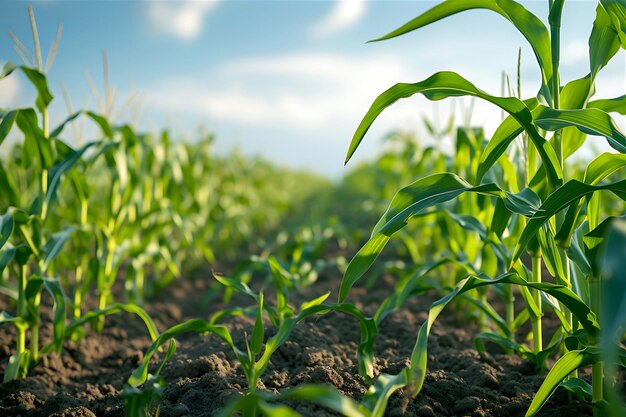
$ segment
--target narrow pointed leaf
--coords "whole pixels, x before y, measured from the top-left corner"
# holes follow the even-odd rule
[[[438,72],[422,82],[411,84],[403,83],[397,84],[380,95],[374,102],[358,127],[351,141],[346,158],[347,163],[359,145],[369,128],[382,111],[400,99],[407,98],[419,93],[423,95],[430,100],[441,100],[449,97],[468,96],[477,97],[492,103],[509,113],[528,133],[539,152],[552,184],[560,185],[562,181],[562,173],[555,153],[551,146],[539,133],[534,123],[532,114],[528,107],[519,99],[512,97],[498,97],[487,94],[459,75],[453,72]]]
[[[590,101],[587,106],[591,108],[596,108],[604,111],[608,113],[613,112],[618,113],[622,115],[626,115],[626,95],[609,99],[601,99]]]
[[[235,346],[227,328],[223,326],[212,325],[205,321],[197,319],[192,319],[174,326],[162,333],[154,341],[145,353],[139,367],[134,370],[128,380],[129,385],[136,387],[140,385],[146,381],[148,374],[148,367],[150,360],[159,348],[172,339],[182,334],[190,332],[203,333],[210,333],[215,334],[235,350]],[[242,354],[240,351],[238,356]]]
[[[448,201],[455,198],[465,192],[473,192],[501,197],[505,194],[494,184],[488,184],[477,186],[473,186],[455,174],[443,173],[425,177],[398,191],[392,200],[389,207],[374,228],[370,239],[359,251],[350,262],[342,280],[339,297],[340,303],[344,300],[355,283],[369,268],[385,246],[392,235],[406,225],[409,218],[434,205]]]
[[[457,13],[474,9],[486,9],[498,13],[512,23],[528,41],[535,55],[542,73],[542,96],[545,103],[550,103],[549,83],[552,77],[552,63],[549,32],[541,20],[518,3],[510,0],[448,0],[441,3],[388,34],[375,40],[380,41],[396,37],[423,27]]]
[[[342,394],[334,387],[327,385],[300,385],[279,394],[276,399],[279,400],[296,400],[310,402],[327,408],[347,417],[369,417],[370,413],[364,406],[356,402],[352,399]]]
[[[626,200],[626,180],[600,185],[591,185],[583,183],[577,180],[570,180],[548,197],[537,212],[531,217],[523,231],[519,241],[513,253],[512,264],[518,260],[523,251],[540,228],[553,216],[562,210],[566,208],[572,203],[597,191],[607,190],[612,192],[623,200]]]
[[[536,289],[552,296],[565,305],[579,321],[592,338],[599,333],[599,327],[594,314],[580,298],[565,286],[548,283],[535,283],[526,281],[514,272],[505,274],[493,279],[483,275],[472,275],[458,283],[456,287],[448,294],[433,303],[430,308],[427,321],[421,326],[411,358],[411,394],[415,397],[421,390],[425,379],[428,355],[427,343],[431,328],[437,318],[444,308],[457,296],[473,289],[485,286],[500,284],[513,284]]]
[[[481,154],[477,174],[477,182],[480,182],[487,172],[499,159],[503,155],[510,145],[524,130],[521,124],[512,116],[507,116],[503,122],[498,127],[489,141],[487,145]],[[541,111],[536,98],[523,101],[529,109],[534,117]]]
[[[563,380],[575,370],[579,368],[592,364],[598,358],[585,350],[574,350],[567,353],[560,358],[552,368],[533,399],[529,408],[526,413],[526,417],[531,417],[535,415],[559,386]]]
[[[53,346],[57,354],[60,354],[65,338],[65,323],[66,313],[65,298],[58,279],[44,279],[44,286],[46,289],[52,296],[54,300],[53,315]]]
[[[536,119],[537,125],[547,130],[555,131],[566,127],[573,126],[577,128],[581,131],[588,134],[607,137],[606,138],[611,147],[622,153],[626,153],[626,138],[609,115],[605,112],[599,109],[594,108],[571,110],[558,110],[546,107]]]
[[[19,110],[9,110],[11,111],[0,112],[0,145],[5,140],[9,133],[17,117]]]

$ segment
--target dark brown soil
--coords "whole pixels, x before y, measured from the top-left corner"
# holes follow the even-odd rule
[[[68,342],[61,356],[52,355],[44,358],[27,379],[0,384],[0,416],[124,416],[121,388],[131,372],[138,364],[150,342],[141,320],[126,313],[107,317],[107,326],[103,334],[88,333],[80,343]],[[474,348],[473,336],[479,331],[471,322],[461,323],[451,309],[445,311],[435,324],[429,342],[429,371],[422,391],[414,400],[401,391],[391,397],[386,411],[387,416],[523,416],[544,376],[538,375],[531,363],[512,355],[507,355],[494,348],[488,353],[478,353]],[[330,383],[346,394],[360,401],[368,387],[358,374],[356,351],[360,335],[358,323],[350,317],[337,313],[330,313],[298,324],[288,340],[275,354],[258,387],[273,392],[305,383]],[[246,392],[246,381],[230,349],[216,337],[190,334],[179,339],[177,352],[164,368],[162,374],[168,384],[160,409],[160,416],[212,416],[231,399]],[[381,325],[375,348],[377,373],[397,373],[407,365],[419,326],[424,322],[432,296],[426,296],[389,315]],[[146,306],[161,330],[189,318],[206,318],[223,307],[218,301],[203,309],[196,306],[209,284],[208,280],[180,281]],[[591,416],[590,405],[573,400],[570,404],[566,394],[559,391],[541,411],[540,416]],[[351,300],[360,300],[356,305],[371,313],[377,306],[384,289],[371,291],[354,289]],[[6,325],[1,330],[0,372],[6,367],[15,335]],[[244,330],[250,335],[252,320],[239,318],[226,321],[237,344],[243,345]],[[306,416],[330,416],[335,414],[311,404],[291,402],[290,406]],[[335,281],[316,283],[314,296],[339,287]],[[266,337],[276,330],[268,328]],[[336,290],[329,299],[336,299]]]

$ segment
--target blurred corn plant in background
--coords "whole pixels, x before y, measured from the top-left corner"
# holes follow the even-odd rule
[[[13,325],[17,330],[16,349],[5,374],[5,380],[23,377],[45,352],[60,351],[66,338],[79,338],[86,323],[92,323],[102,332],[106,315],[122,311],[140,314],[154,339],[159,335],[140,304],[181,275],[202,267],[208,273],[207,263],[235,261],[263,246],[275,228],[303,201],[329,182],[310,173],[284,170],[258,158],[247,158],[237,152],[224,156],[215,155],[212,149],[213,137],[207,136],[194,143],[174,142],[166,131],[158,135],[136,133],[131,124],[115,124],[111,121],[113,94],[108,82],[105,53],[105,89],[102,113],[85,110],[71,113],[58,126],[51,128],[48,108],[53,99],[45,73],[51,66],[60,41],[61,27],[44,66],[33,9],[29,8],[35,51],[32,55],[21,41],[12,34],[17,50],[25,61],[23,66],[4,65],[0,79],[21,71],[36,89],[37,97],[33,107],[0,111],[0,143],[4,149],[0,161],[0,231],[0,290],[14,302],[14,313],[2,312],[1,324]],[[38,336],[41,324],[40,309],[43,291],[50,293],[53,306],[53,340],[43,343]],[[80,118],[88,118],[96,128],[95,140],[87,141],[79,135],[76,148],[63,138],[70,126]],[[296,273],[313,276],[306,265]],[[67,309],[73,322],[66,326]]]

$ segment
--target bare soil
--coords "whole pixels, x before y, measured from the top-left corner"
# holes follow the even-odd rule
[[[0,416],[111,417],[124,415],[121,391],[127,378],[142,358],[150,340],[141,319],[122,313],[107,318],[105,331],[101,334],[89,331],[79,343],[67,342],[61,355],[46,356],[26,379],[0,384]],[[400,390],[390,398],[386,416],[477,416],[510,417],[523,416],[545,375],[538,375],[532,363],[513,355],[508,355],[492,346],[484,354],[475,351],[473,338],[479,331],[471,321],[464,322],[449,308],[436,320],[429,342],[429,369],[422,392],[414,400]],[[273,392],[305,383],[331,384],[350,397],[360,400],[367,389],[366,383],[358,374],[356,351],[360,336],[358,323],[350,317],[339,313],[331,313],[299,323],[288,340],[275,354],[258,387]],[[246,380],[230,349],[216,337],[188,334],[178,339],[178,350],[161,372],[168,384],[160,409],[160,417],[212,416],[230,400],[246,391]],[[420,325],[424,322],[432,296],[425,296],[412,302],[404,308],[389,315],[381,325],[375,346],[376,372],[394,374],[406,366]],[[214,300],[206,307],[197,304],[211,283],[208,278],[177,282],[145,306],[161,330],[190,318],[206,318],[225,306]],[[571,403],[564,392],[556,392],[539,416],[591,416],[591,406],[574,399]],[[383,283],[378,290],[355,289],[350,297],[356,305],[371,314],[379,304],[390,283]],[[0,374],[5,368],[16,338],[13,330],[6,326],[0,329]],[[226,321],[237,344],[243,344],[244,331],[250,334],[252,320],[239,318]],[[337,279],[316,283],[302,298],[311,298],[328,290],[333,290],[330,300],[336,299]],[[306,416],[332,416],[337,414],[310,404],[291,402],[290,406]],[[0,309],[7,308],[6,300],[0,300]],[[269,326],[266,337],[276,331]]]

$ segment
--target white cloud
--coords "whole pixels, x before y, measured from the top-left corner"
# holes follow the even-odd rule
[[[355,23],[364,15],[366,6],[364,0],[336,0],[335,3],[329,13],[320,21],[315,24],[311,30],[312,35],[316,37],[325,37],[345,28]]]
[[[338,124],[353,124],[356,117],[362,115],[376,95],[400,80],[411,80],[410,69],[389,56],[378,56],[374,58],[350,58],[331,54],[303,53],[266,58],[257,58],[233,61],[218,68],[216,76],[204,78],[218,81],[201,88],[202,82],[195,80],[170,80],[159,84],[159,88],[149,89],[152,93],[147,98],[155,108],[174,112],[185,111],[197,112],[214,120],[269,126],[285,126],[293,128],[326,128]]]
[[[564,64],[571,65],[578,64],[587,59],[588,55],[588,46],[587,42],[581,39],[577,39],[569,42],[564,47],[562,53],[562,61]]]
[[[197,37],[202,30],[207,14],[214,9],[219,0],[173,1],[167,1],[153,0],[148,3],[148,17],[153,27],[160,31],[173,35],[184,40],[191,40]]]
[[[17,101],[20,91],[20,83],[16,73],[1,80],[0,81],[0,108],[7,107],[13,107]]]

